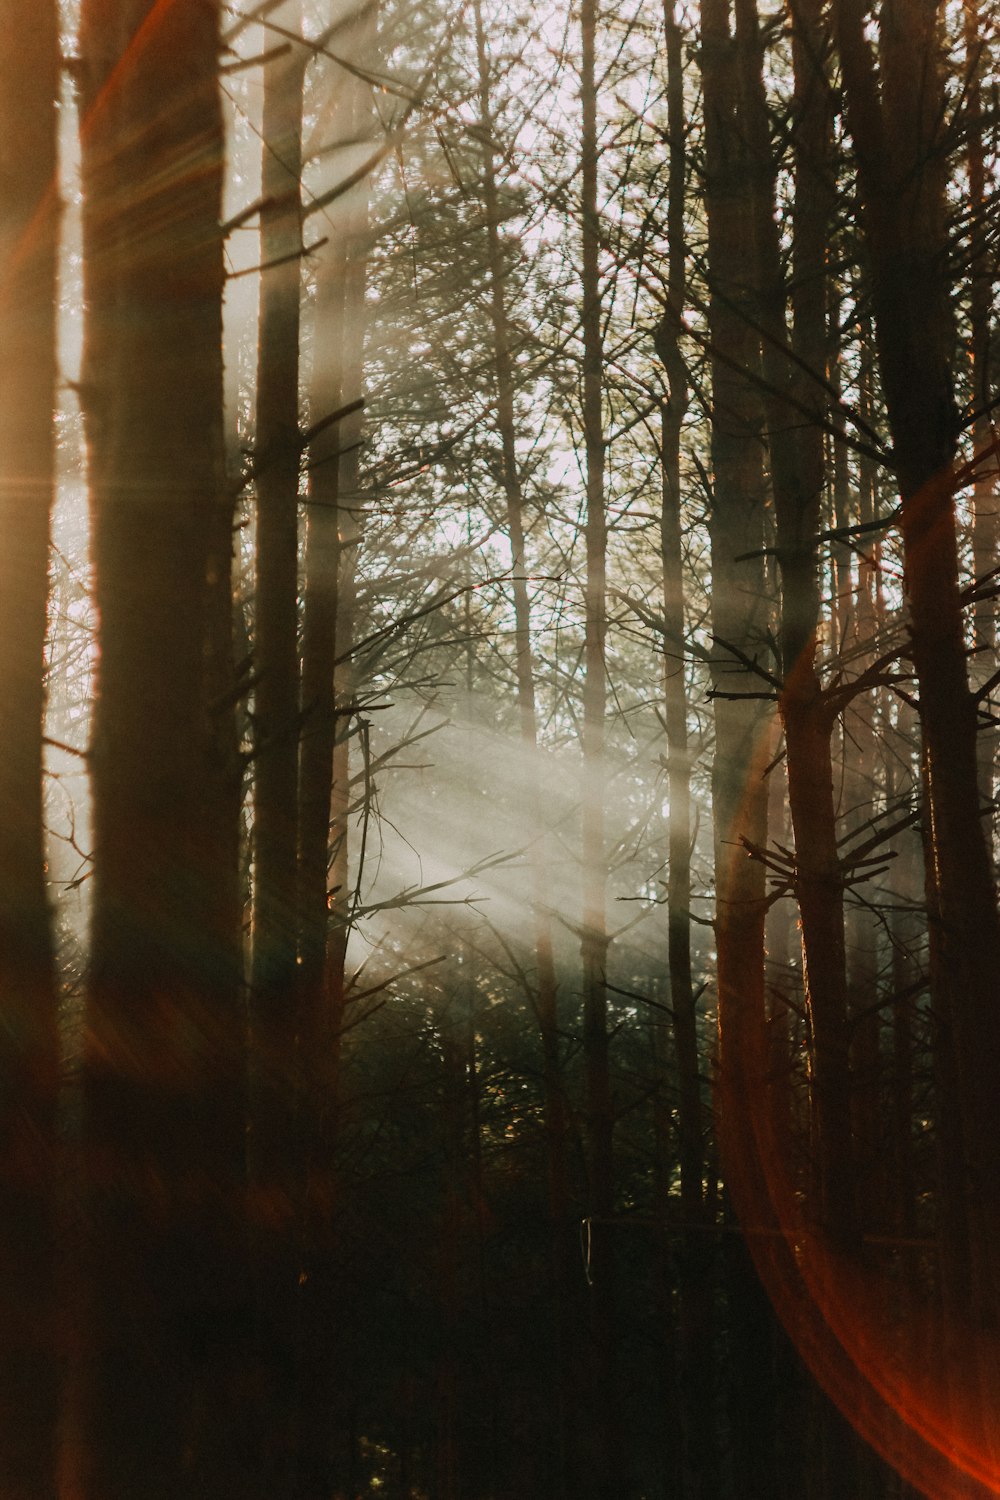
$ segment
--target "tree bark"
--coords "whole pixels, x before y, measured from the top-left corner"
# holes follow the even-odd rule
[[[614,1203],[613,1114],[607,1020],[607,856],[605,827],[606,595],[607,521],[605,511],[606,447],[603,422],[603,382],[604,362],[600,268],[599,156],[597,114],[598,90],[596,74],[597,0],[583,0],[581,11],[581,316],[583,337],[582,416],[585,455],[585,621],[583,711],[582,911],[583,1047],[585,1064],[588,1203],[591,1225],[592,1441],[591,1489],[596,1500],[611,1500],[622,1484],[615,1377],[613,1214]]]
[[[864,29],[864,6],[857,0],[838,0],[832,13],[845,89],[847,121],[855,145],[879,364],[900,493],[905,587],[912,656],[919,686],[925,805],[929,828],[927,891],[932,957],[932,1001],[940,1022],[939,1035],[954,1057],[938,1075],[955,1089],[962,1143],[952,1168],[964,1206],[964,1222],[945,1230],[966,1240],[972,1272],[972,1316],[995,1327],[1000,1296],[996,1247],[1000,1242],[1000,1164],[990,1144],[1000,1129],[1000,1013],[995,1002],[995,979],[1000,963],[1000,933],[991,860],[980,814],[977,768],[977,705],[969,689],[959,582],[955,497],[958,426],[952,371],[954,332],[948,280],[944,158],[938,138],[944,111],[936,7],[883,6],[879,74]]]
[[[299,480],[301,460],[299,392],[302,221],[301,197],[303,88],[307,50],[291,39],[285,51],[266,60],[263,69],[261,273],[258,332],[254,464],[256,493],[253,738],[252,907],[250,998],[250,1225],[254,1251],[259,1343],[273,1369],[272,1380],[288,1387],[278,1409],[258,1411],[257,1420],[281,1435],[267,1456],[267,1484],[296,1494],[304,1439],[301,1415],[303,1385],[300,1275],[303,1271],[302,1215],[305,1174],[300,1126],[299,1017],[297,1004],[298,874],[297,826],[299,727],[298,678]],[[285,30],[293,37],[302,30],[301,4],[297,0],[283,15]]]
[[[891,1195],[891,1185],[886,1175],[886,1139],[880,1106],[882,1071],[879,978],[880,893],[876,882],[857,881],[847,917],[848,1010],[852,1029],[853,1110],[859,1222],[870,1230],[882,1229],[885,1206]],[[860,838],[873,812],[878,786],[875,692],[860,693],[844,716],[844,836]],[[858,579],[849,633],[844,645],[852,648],[852,666],[860,674],[874,661],[877,638],[876,589],[876,551],[862,545],[858,561]],[[869,460],[861,458],[858,480],[859,506],[857,521],[863,526],[875,520],[874,476]]]
[[[992,271],[986,246],[986,223],[989,210],[986,193],[987,167],[982,95],[983,38],[978,0],[963,0],[965,63],[965,114],[969,209],[972,219],[969,299],[971,383],[974,418],[972,427],[973,455],[984,455],[996,436],[992,413],[992,389],[990,363],[991,333]],[[973,572],[975,580],[990,580],[997,566],[998,505],[995,463],[980,463],[973,485]],[[984,593],[977,598],[974,611],[974,654],[973,682],[978,690],[991,680],[997,665],[996,601]],[[998,743],[996,726],[988,722],[980,725],[977,738],[980,798],[992,808]],[[984,706],[989,713],[992,694],[988,694]],[[996,827],[994,813],[987,827]]]
[[[849,1247],[856,1235],[853,1187],[842,877],[837,845],[831,742],[835,717],[823,695],[816,659],[820,603],[816,550],[824,480],[823,381],[826,364],[826,299],[825,256],[828,221],[824,176],[829,128],[826,81],[816,61],[823,55],[818,10],[813,4],[799,8],[793,41],[795,70],[793,113],[796,191],[793,221],[794,298],[792,342],[799,363],[788,358],[787,301],[776,212],[776,167],[767,116],[761,40],[755,0],[736,0],[736,32],[741,88],[741,115],[752,158],[753,236],[758,319],[762,330],[762,364],[778,555],[782,588],[779,634],[783,675],[780,709],[785,732],[789,797],[795,842],[795,885],[801,918],[805,996],[813,1031],[812,1086],[820,1199],[819,1220],[831,1241]],[[802,421],[802,407],[815,414],[815,422]],[[797,397],[798,412],[784,398]]]
[[[57,109],[60,56],[57,5],[49,0],[34,6],[28,26],[21,4],[0,2],[0,412],[0,685],[6,731],[0,765],[0,997],[0,1261],[0,1490],[12,1500],[44,1500],[55,1493],[58,1312],[54,1295],[55,1108],[58,1079],[55,978],[45,869],[43,731],[50,515],[54,489],[57,283],[57,245],[61,209],[57,173]]]
[[[254,701],[253,886],[251,1009],[255,1072],[259,1075],[255,1090],[265,1114],[254,1122],[252,1158],[262,1165],[275,1152],[278,1177],[292,1164],[280,1160],[289,1147],[288,1122],[294,1109],[297,855],[298,664],[298,496],[301,448],[299,421],[299,364],[302,221],[300,196],[302,108],[305,49],[293,42],[287,52],[264,63],[260,297],[256,405],[255,467],[257,496],[254,625]],[[286,19],[290,32],[302,26],[299,5]]]
[[[747,661],[769,670],[768,619],[762,557],[766,498],[759,397],[747,374],[759,364],[759,344],[750,321],[752,287],[745,251],[745,233],[750,211],[745,143],[736,118],[737,83],[728,0],[704,0],[701,12],[701,58],[705,121],[705,198],[708,222],[709,320],[712,409],[712,491],[710,517],[712,573],[713,688],[716,742],[711,779],[715,828],[717,991],[719,1043],[717,1101],[720,1149],[726,1181],[744,1231],[774,1223],[766,1170],[770,1126],[767,1118],[764,955],[765,866],[749,857],[745,843],[762,848],[767,828],[766,752],[770,683],[745,670]],[[736,1424],[738,1493],[748,1498],[776,1493],[775,1453],[766,1431],[755,1423],[744,1444]],[[757,1333],[758,1359],[770,1340]],[[751,1238],[747,1248],[755,1254],[765,1242]]]
[[[716,643],[712,662],[716,728],[713,793],[716,839],[720,1108],[733,1088],[734,1133],[746,1062],[758,1052],[748,1041],[764,1024],[764,873],[739,844],[743,837],[759,847],[766,834],[766,783],[761,776],[761,749],[766,723],[759,681],[748,677],[733,651],[766,663],[767,618],[760,551],[764,536],[765,489],[762,462],[761,415],[754,388],[741,372],[756,366],[759,348],[748,317],[750,293],[742,233],[748,213],[746,161],[733,110],[736,90],[727,0],[709,0],[702,10],[702,70],[706,119],[706,204],[708,215],[711,343],[730,357],[712,359],[712,625]],[[738,1166],[744,1152],[733,1140]],[[722,1134],[728,1139],[731,1129],[721,1121]]]
[[[357,734],[356,675],[353,664],[356,558],[360,544],[359,447],[362,435],[368,183],[365,178],[324,211],[329,242],[319,251],[313,332],[314,358],[310,403],[309,488],[306,535],[298,811],[300,1136],[305,1180],[302,1223],[304,1279],[298,1296],[302,1355],[302,1402],[306,1435],[303,1471],[311,1495],[327,1494],[335,1478],[329,1433],[334,1422],[347,1420],[348,1394],[337,1377],[346,1354],[335,1302],[339,1189],[337,1166],[340,1098],[341,1037],[345,1021],[347,949],[354,895],[350,884],[351,738]],[[338,67],[326,148],[336,180],[347,176],[351,153],[366,142],[372,119],[369,84]],[[364,66],[373,44],[376,8],[362,5],[338,31],[337,51]]]
[[[248,1434],[236,1391],[251,1338],[241,1241],[243,1129],[236,928],[222,927],[233,839],[221,837],[216,808],[234,805],[220,752],[228,716],[213,699],[206,653],[217,593],[229,577],[215,566],[227,506],[222,417],[222,121],[218,92],[219,7],[84,1],[80,25],[86,336],[83,376],[100,649],[92,744],[94,887],[84,1060],[88,1307],[78,1489],[97,1500],[146,1500],[245,1493]]]
[[[705,1243],[704,1160],[705,1113],[701,1081],[704,1069],[699,1046],[697,1004],[692,975],[690,916],[691,886],[691,760],[689,747],[685,649],[686,633],[681,504],[681,437],[689,400],[687,371],[680,339],[686,287],[686,154],[682,30],[671,0],[664,5],[669,151],[667,219],[668,309],[656,332],[656,347],[667,376],[668,394],[661,404],[661,488],[660,533],[664,631],[664,714],[668,755],[668,833],[667,934],[672,1037],[677,1079],[677,1123],[681,1210],[684,1228],[677,1257],[678,1287],[678,1385],[682,1407],[683,1463],[692,1495],[706,1499],[718,1493],[714,1335],[715,1265]]]

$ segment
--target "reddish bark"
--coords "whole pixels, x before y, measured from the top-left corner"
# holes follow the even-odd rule
[[[57,180],[58,14],[54,0],[36,5],[26,26],[23,5],[6,0],[0,6],[0,447],[0,699],[4,706],[4,747],[0,762],[0,1111],[0,1411],[0,1489],[14,1500],[44,1500],[54,1494],[57,1403],[56,1312],[53,1281],[54,1120],[58,1074],[56,992],[45,867],[43,748],[44,674],[50,515],[54,486],[54,414],[56,383],[57,246],[60,211]]]
[[[900,494],[905,586],[913,661],[918,681],[928,848],[926,892],[931,928],[931,983],[941,1045],[952,1053],[938,1073],[945,1091],[940,1108],[960,1118],[961,1142],[952,1165],[964,1211],[945,1226],[947,1242],[967,1244],[976,1315],[996,1324],[1000,1233],[1000,1163],[991,1145],[1000,1129],[1000,1013],[994,992],[1000,960],[1000,933],[991,860],[980,814],[977,768],[977,707],[968,682],[959,577],[955,500],[958,426],[952,371],[954,335],[947,270],[943,153],[938,138],[944,111],[936,7],[888,3],[882,11],[880,63],[876,71],[859,0],[840,0],[832,12],[846,96],[847,121],[855,145],[881,380],[890,426]]]

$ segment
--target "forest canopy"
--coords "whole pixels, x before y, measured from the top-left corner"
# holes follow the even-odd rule
[[[1000,31],[981,0],[678,0],[538,5],[513,0],[0,0],[0,1130],[0,1496],[17,1500],[977,1500],[1000,1494],[1000,918],[997,903],[997,218]]]

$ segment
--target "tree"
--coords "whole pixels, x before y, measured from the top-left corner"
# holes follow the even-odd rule
[[[678,1384],[682,1406],[685,1461],[696,1494],[715,1494],[718,1486],[713,1344],[713,1258],[705,1253],[703,1234],[707,1226],[704,1197],[705,1117],[701,1084],[703,1070],[691,952],[691,764],[686,663],[685,583],[682,532],[683,496],[682,439],[690,392],[682,332],[687,278],[687,146],[684,101],[683,31],[675,6],[664,6],[669,167],[667,212],[668,308],[655,332],[655,344],[667,377],[668,392],[661,406],[662,483],[660,523],[662,562],[664,715],[667,749],[668,832],[667,939],[672,1040],[678,1078],[677,1123],[681,1213],[686,1230],[678,1292]],[[665,1182],[658,1195],[664,1215],[668,1198]]]
[[[299,479],[302,449],[299,420],[299,376],[302,215],[300,196],[303,86],[307,52],[296,41],[280,43],[264,66],[262,201],[260,212],[261,286],[257,357],[255,457],[257,503],[254,617],[254,813],[253,1008],[262,1069],[273,1075],[263,1087],[285,1093],[286,1108],[292,1105],[287,1076],[295,1029],[293,996],[296,979],[296,814],[298,790],[298,555]],[[265,1128],[258,1148],[283,1150]],[[300,23],[297,7],[285,18],[291,35]]]
[[[846,116],[857,154],[859,193],[870,269],[877,350],[901,500],[900,516],[913,663],[917,678],[924,759],[924,793],[933,853],[926,876],[932,950],[931,982],[943,1047],[955,1053],[947,1071],[960,1120],[960,1160],[949,1163],[959,1183],[945,1229],[957,1299],[969,1299],[992,1322],[997,1293],[993,1251],[1000,1200],[1000,1181],[984,1144],[995,1131],[995,1079],[1000,1045],[993,991],[1000,939],[994,883],[980,813],[976,761],[977,704],[968,686],[954,497],[960,482],[955,459],[959,432],[953,376],[953,311],[945,257],[945,155],[940,144],[943,92],[936,7],[918,11],[888,3],[880,15],[881,58],[877,73],[860,7],[848,2],[834,7],[835,32],[845,89]],[[909,85],[916,69],[927,82],[917,97]]]
[[[224,866],[232,846],[219,826],[219,808],[235,810],[227,780],[230,719],[207,694],[206,645],[214,593],[228,594],[228,571],[210,567],[229,503],[223,466],[221,311],[223,264],[220,224],[223,143],[218,91],[219,6],[155,6],[142,0],[114,8],[89,0],[81,10],[80,63],[87,329],[83,379],[100,652],[91,754],[95,872],[84,1064],[87,1244],[78,1483],[84,1493],[103,1498],[234,1492],[241,1479],[241,1417],[211,1421],[210,1406],[227,1399],[246,1348],[240,1243],[242,1147],[241,1065],[236,926],[229,897],[236,875]]]
[[[819,16],[803,7],[796,17],[795,90],[791,115],[796,171],[792,252],[795,287],[791,341],[787,324],[787,297],[776,211],[777,158],[770,141],[759,22],[754,0],[737,0],[735,10],[740,96],[739,117],[748,146],[753,198],[754,318],[760,330],[765,419],[775,516],[775,547],[781,575],[779,634],[782,685],[778,703],[784,731],[790,811],[795,840],[795,885],[802,926],[803,974],[814,1050],[813,1087],[822,1222],[827,1233],[849,1246],[857,1234],[853,1189],[842,875],[836,827],[831,741],[835,711],[823,693],[816,662],[820,608],[816,546],[824,481],[824,385],[827,343],[825,257],[831,206],[825,183],[829,172],[829,124]]]
[[[583,1038],[587,1074],[586,1093],[589,1204],[593,1235],[592,1262],[594,1495],[604,1500],[613,1494],[621,1462],[614,1366],[614,1276],[610,1220],[614,1211],[613,1106],[610,1081],[607,1006],[608,937],[606,907],[607,854],[605,816],[605,752],[607,591],[606,587],[605,443],[603,405],[603,348],[600,246],[597,48],[598,14],[594,0],[585,0],[581,10],[581,124],[580,211],[581,223],[582,423],[585,451],[585,678],[583,696],[582,920]]]
[[[57,1404],[56,1345],[59,1312],[54,1293],[55,1116],[58,1075],[56,997],[43,821],[44,654],[47,620],[49,522],[54,493],[56,358],[56,269],[60,206],[57,160],[58,25],[56,4],[39,5],[25,34],[21,8],[8,2],[0,10],[0,261],[0,340],[5,354],[0,376],[0,517],[5,543],[0,560],[0,626],[5,644],[0,663],[0,685],[7,726],[0,772],[0,996],[4,1022],[0,1044],[0,1189],[4,1286],[0,1307],[0,1485],[14,1497],[54,1495]]]
[[[371,146],[371,84],[366,72],[374,47],[376,8],[361,4],[332,27],[340,53],[323,107],[317,149],[333,187],[348,185],[323,211],[327,240],[317,253],[313,331],[313,359],[301,667],[298,832],[299,969],[297,994],[300,1145],[304,1175],[301,1236],[306,1278],[300,1294],[304,1467],[308,1484],[329,1488],[332,1416],[348,1404],[337,1378],[348,1346],[341,1334],[335,1293],[339,1186],[336,1165],[341,1106],[340,1073],[342,1035],[348,1024],[347,949],[358,897],[351,885],[350,820],[359,802],[352,789],[350,747],[360,723],[354,660],[357,568],[361,535],[359,482],[363,413],[368,174],[351,183],[353,157]],[[366,785],[359,800],[366,811],[370,792]]]

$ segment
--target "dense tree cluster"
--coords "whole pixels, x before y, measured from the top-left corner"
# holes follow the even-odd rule
[[[979,0],[733,0],[545,8],[486,0],[0,0],[0,703],[0,1491],[7,1500],[514,1500],[897,1500],[1000,1495],[994,1396],[1000,1374],[1000,919],[997,906],[996,72],[1000,34]]]

